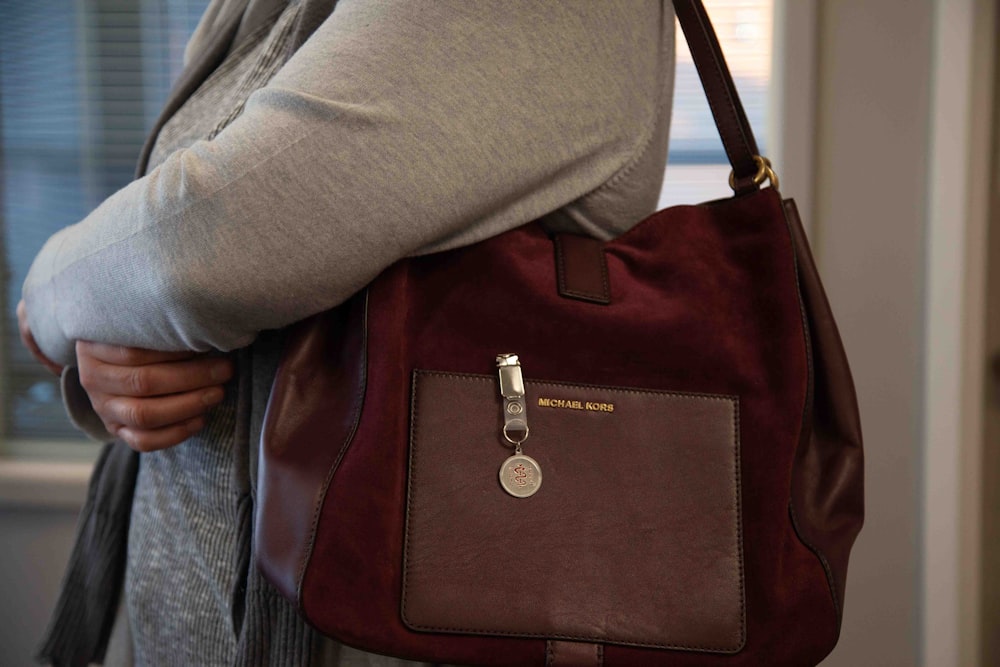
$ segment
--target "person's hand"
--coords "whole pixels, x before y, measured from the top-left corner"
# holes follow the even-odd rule
[[[28,349],[32,356],[50,371],[57,376],[61,375],[63,368],[45,356],[38,346],[29,327],[27,317],[26,305],[23,299],[18,303],[17,310],[18,328],[22,344]]]
[[[223,399],[224,394],[222,385],[233,376],[233,365],[230,359],[187,352],[162,352],[82,341],[77,341],[76,351],[81,383],[108,431],[120,438],[136,451],[147,452],[163,449],[179,444],[205,426],[205,413]]]

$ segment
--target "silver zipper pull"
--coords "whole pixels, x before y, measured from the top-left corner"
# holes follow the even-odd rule
[[[505,491],[514,497],[525,498],[532,495],[539,489],[542,477],[540,467],[534,459],[523,454],[522,447],[529,434],[527,419],[524,382],[520,363],[517,354],[508,353],[497,355],[496,362],[498,367],[500,392],[503,402],[504,425],[502,431],[504,438],[515,446],[515,453],[504,462],[499,472],[500,482]]]

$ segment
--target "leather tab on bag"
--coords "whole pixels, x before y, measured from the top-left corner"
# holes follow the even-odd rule
[[[591,237],[566,234],[557,234],[554,239],[558,288],[560,296],[605,305],[611,302],[607,264],[602,242]]]
[[[546,667],[604,667],[604,656],[603,645],[588,643],[548,640],[546,644]]]

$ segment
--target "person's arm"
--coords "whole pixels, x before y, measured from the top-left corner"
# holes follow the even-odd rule
[[[672,17],[662,17],[660,3],[611,2],[591,3],[340,1],[336,10],[266,87],[252,95],[242,115],[214,139],[175,153],[157,169],[112,196],[83,221],[54,235],[36,259],[24,287],[31,330],[45,355],[60,364],[72,363],[76,339],[163,350],[229,350],[249,344],[260,330],[281,327],[342,302],[400,257],[467,244],[530,221],[602,185],[640,157],[659,111],[659,92],[668,78],[661,53],[672,34]]]

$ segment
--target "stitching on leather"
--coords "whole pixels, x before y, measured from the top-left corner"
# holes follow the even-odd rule
[[[414,625],[407,622],[408,627],[415,630],[422,631],[444,632],[460,634],[484,635],[532,639],[536,638],[575,641],[590,643],[609,643],[619,646],[646,648],[659,648],[730,654],[736,653],[743,649],[743,645],[732,647],[719,647],[673,644],[644,643],[618,640],[610,640],[605,637],[600,637],[565,635],[537,633],[524,633],[472,628],[461,628]]]
[[[402,577],[403,583],[401,595],[400,612],[404,624],[413,629],[420,627],[411,623],[406,614],[406,603],[409,585],[408,576],[409,553],[411,541],[412,527],[410,519],[411,511],[413,490],[415,485],[415,475],[417,423],[417,387],[421,372],[415,369],[412,374],[411,387],[410,414],[410,433],[407,484],[407,496],[405,516],[405,539],[403,557],[403,566]]]
[[[609,272],[607,259],[602,246],[596,246],[598,254],[599,262],[601,268],[603,291],[603,298],[610,303],[611,297],[609,279]]]
[[[701,14],[697,10],[692,9],[701,30],[696,36],[702,38],[715,64],[710,70],[709,75],[720,84],[728,100],[728,106],[724,109],[729,113],[723,114],[729,125],[735,124],[743,141],[745,151],[752,155],[753,153],[748,142],[743,134],[733,100],[730,94],[720,70],[722,66],[713,48]],[[720,137],[726,149],[727,154],[731,154],[733,148],[726,138],[726,133],[720,129]],[[718,112],[718,108],[712,100],[712,96],[706,93],[706,97],[714,115]]]
[[[706,18],[696,6],[694,11],[709,51],[716,66],[712,71],[716,79],[721,85],[722,90],[727,98],[727,105],[726,109],[729,113],[729,122],[735,125],[747,153],[753,155],[754,151],[750,148],[750,143],[745,135],[743,125],[741,124],[736,102],[722,72],[724,65],[720,60],[720,55],[717,51],[718,47],[713,45],[709,30],[704,23]]]
[[[806,349],[806,365],[808,376],[806,391],[806,400],[802,408],[802,428],[805,428],[806,411],[809,410],[815,396],[815,371],[812,350],[812,336],[809,331],[809,319],[802,298],[802,286],[799,277],[799,260],[795,253],[795,239],[791,232],[791,223],[788,213],[788,207],[792,205],[790,199],[781,203],[781,212],[788,230],[790,243],[792,247],[792,269],[795,275],[795,290],[799,305],[799,314],[802,319],[802,336]],[[837,581],[833,574],[833,569],[823,552],[805,537],[800,530],[797,516],[795,512],[795,498],[791,491],[791,482],[789,482],[788,511],[796,537],[816,556],[822,566],[833,602],[833,608],[836,613],[836,627],[839,634],[843,618],[837,588]],[[799,437],[800,447],[803,439]]]
[[[721,647],[675,644],[646,643],[609,639],[605,637],[529,633],[476,628],[443,627],[423,625],[411,622],[405,615],[405,604],[409,583],[407,578],[411,535],[411,491],[414,486],[414,466],[417,427],[416,396],[418,379],[422,376],[429,376],[491,383],[495,381],[492,376],[473,374],[430,371],[414,369],[411,396],[410,455],[408,481],[405,536],[401,614],[404,623],[412,630],[473,634],[527,638],[541,638],[562,640],[583,641],[596,644],[609,643],[624,646],[675,649],[719,653],[735,653],[743,649],[746,639],[745,591],[743,559],[739,440],[739,400],[736,396],[651,390],[578,384],[563,382],[539,382],[525,380],[526,384],[537,386],[550,386],[595,389],[631,394],[641,394],[691,398],[703,400],[718,400],[731,402],[734,409],[734,429],[732,439],[736,477],[735,497],[737,510],[737,548],[739,560],[741,628],[739,645],[732,647]],[[552,657],[551,641],[547,641],[548,656]]]
[[[556,237],[557,258],[558,266],[557,272],[560,294],[564,296],[573,296],[591,299],[599,298],[602,296],[595,293],[586,292],[569,288],[566,284],[565,273],[566,275],[565,260],[565,253],[563,249],[563,244],[560,238]]]
[[[757,151],[752,133],[752,128],[747,118],[729,68],[725,64],[725,59],[710,19],[703,5],[697,4],[695,9],[703,26],[707,24],[710,30],[704,30],[707,39],[710,34],[714,39],[708,39],[713,57],[719,66],[717,71],[724,84],[724,91],[729,101],[729,106],[741,140],[749,154],[754,155]]]
[[[596,293],[590,293],[567,289],[563,290],[563,295],[583,298],[587,298],[588,300],[603,304],[608,304],[608,299],[604,295]]]
[[[525,379],[525,383],[534,386],[549,386],[594,389],[598,389],[623,393],[653,395],[666,395],[678,397],[699,398],[704,399],[734,401],[738,403],[738,397],[732,395],[689,392],[681,392],[666,390],[655,390],[603,385]],[[495,377],[488,375],[434,371],[417,369],[413,372],[424,375],[435,376],[477,381],[495,382]]]
[[[743,544],[742,506],[741,453],[741,447],[742,441],[741,437],[740,406],[739,400],[735,398],[733,414],[733,440],[735,467],[735,481],[737,528],[737,547],[739,567],[740,591],[740,613],[741,619],[739,648],[744,647],[746,640],[746,608],[745,578]]]
[[[365,290],[362,317],[362,333],[361,352],[362,356],[359,387],[353,398],[357,406],[352,426],[339,451],[337,457],[328,472],[321,490],[317,495],[307,546],[302,555],[296,582],[296,605],[300,610],[304,609],[304,602],[302,593],[305,574],[313,553],[322,509],[331,483],[357,431],[363,411],[364,399],[366,393],[367,379],[368,315],[369,291]]]
[[[546,667],[560,667],[556,663],[555,649],[553,641],[549,640],[546,643]],[[595,648],[595,660],[598,667],[603,667],[604,663],[604,645],[599,643],[593,645]]]
[[[561,294],[566,293],[565,278],[565,263],[563,247],[561,239],[557,236],[555,238],[555,242],[557,265],[557,277],[558,289]]]
[[[832,569],[827,560],[820,550],[801,534],[793,504],[790,499],[788,508],[789,514],[793,529],[799,539],[820,561],[825,573],[828,583],[836,616],[838,620],[838,629],[841,616],[837,593],[837,587],[832,573]]]
[[[565,283],[565,255],[561,238],[557,235],[554,240],[556,248],[557,268],[557,281],[560,294],[564,296],[571,296],[594,300],[605,304],[610,302],[610,295],[607,262],[602,249],[598,248],[604,293],[599,293],[570,289]]]
[[[794,235],[792,234],[788,208],[793,205],[791,199],[779,202],[786,229],[789,235],[788,239],[791,247],[792,266],[796,288],[797,301],[799,306],[807,364],[807,390],[802,412],[802,425],[800,432],[804,431],[807,411],[812,412],[811,407],[814,397],[815,370],[812,349],[812,339],[809,327],[808,318],[803,300],[799,274],[800,269],[795,249]],[[819,560],[824,570],[832,597],[833,606],[836,613],[836,627],[839,634],[842,623],[842,613],[839,605],[836,581],[826,556],[800,532],[794,507],[794,496],[791,491],[791,479],[789,485],[789,512],[793,528],[798,538]],[[800,434],[799,447],[803,444]],[[793,478],[794,476],[794,458],[793,460]]]
[[[707,36],[704,37],[707,44],[707,50],[711,55],[716,67],[710,68],[709,75],[716,80],[722,89],[725,90],[725,83],[722,76],[718,71],[719,64]],[[727,152],[732,152],[732,147],[726,137],[726,132],[720,131],[720,137],[726,148]],[[719,108],[715,103],[712,96],[706,95],[708,102],[714,113],[719,113]],[[734,119],[732,110],[728,106],[724,108],[727,113],[723,116],[728,116],[726,120],[728,124],[732,124]],[[700,16],[696,17],[703,32],[705,29]],[[731,106],[731,99],[728,104]]]

